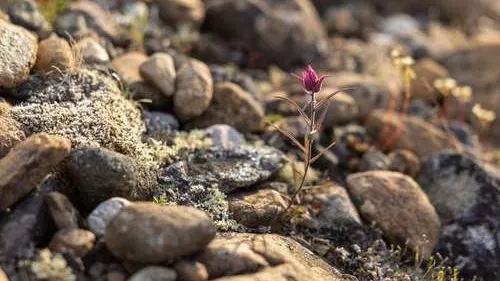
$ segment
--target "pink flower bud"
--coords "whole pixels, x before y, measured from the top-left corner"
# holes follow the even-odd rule
[[[303,72],[302,77],[298,77],[302,80],[303,86],[306,91],[311,94],[317,93],[320,91],[325,78],[327,78],[327,76],[323,75],[319,77],[311,65],[308,65]]]

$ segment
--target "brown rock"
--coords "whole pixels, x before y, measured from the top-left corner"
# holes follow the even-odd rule
[[[288,199],[277,191],[269,189],[263,189],[259,190],[246,192],[240,192],[232,194],[228,197],[229,205],[229,209],[232,214],[234,219],[240,223],[248,227],[267,226],[273,223],[285,210],[288,204]]]
[[[53,36],[41,41],[39,45],[36,63],[34,67],[36,71],[40,73],[45,75],[64,72],[75,68],[76,64],[71,47],[67,41],[56,36]]]
[[[8,155],[0,160],[0,210],[4,210],[10,207],[26,195],[33,189],[49,174],[51,169],[61,162],[69,153],[71,145],[70,140],[62,137],[48,135],[44,133],[40,133],[31,136],[11,150]]]
[[[78,257],[82,257],[86,255],[93,247],[95,243],[96,239],[95,235],[91,232],[86,230],[74,228],[67,229],[63,229],[57,232],[52,239],[48,247],[53,251],[64,253],[72,253]]]
[[[419,98],[427,102],[432,104],[436,104],[438,100],[438,93],[433,89],[433,84],[436,79],[441,79],[450,77],[448,71],[442,66],[433,60],[427,58],[419,61],[415,64],[414,69],[416,77],[412,85],[412,93],[414,97]]]
[[[420,160],[415,154],[408,150],[398,150],[391,152],[388,156],[390,163],[389,170],[396,171],[408,175],[413,178],[417,175],[420,170]]]
[[[176,272],[177,272],[178,280],[183,281],[204,281],[208,280],[208,273],[206,267],[201,263],[194,261],[183,260],[178,262],[173,266]]]
[[[9,281],[9,279],[5,273],[2,269],[1,267],[0,270],[0,281]]]
[[[394,115],[388,116],[385,111],[377,110],[370,115],[365,126],[369,134],[375,139],[380,139],[382,143],[388,144],[393,149],[407,149],[414,153],[419,157],[425,156],[444,149],[454,149],[454,145],[451,138],[431,124],[417,117],[405,116],[403,117]],[[388,127],[386,136],[380,136],[385,125],[387,129]]]
[[[25,137],[25,133],[21,130],[20,125],[17,121],[6,116],[1,116],[5,114],[0,114],[0,154],[0,158],[6,156],[13,147],[22,141]],[[3,107],[0,111],[4,111]]]
[[[159,266],[148,266],[143,268],[132,275],[127,281],[176,281],[177,277],[176,272],[171,269],[165,267]]]
[[[205,263],[210,274],[210,278],[213,278],[212,274],[217,275],[223,274],[225,275],[238,274],[233,276],[227,276],[215,279],[213,280],[223,281],[262,280],[285,281],[289,280],[300,281],[318,280],[327,281],[347,281],[323,260],[312,253],[290,238],[276,235],[241,234],[233,234],[229,233],[222,235],[211,243],[206,250],[200,257]]]
[[[182,121],[190,120],[201,115],[205,112],[213,98],[213,82],[210,70],[206,64],[200,61],[192,59],[182,64],[177,73],[176,86],[176,91],[174,95],[174,111],[178,118]]]
[[[418,251],[423,257],[427,257],[431,254],[439,239],[440,227],[440,223],[438,215],[426,195],[415,181],[409,177],[398,172],[380,171],[371,171],[367,172],[352,174],[347,178],[348,188],[362,216],[369,221],[375,221],[392,243],[398,243],[403,246],[407,241],[409,249],[414,251]]]
[[[216,85],[214,91],[214,99],[204,114],[193,121],[191,125],[204,128],[216,124],[226,124],[231,126],[243,133],[248,132],[255,132],[263,129],[264,123],[264,111],[262,107],[252,96],[237,85],[230,82],[225,82]]]
[[[158,90],[146,83],[141,76],[139,69],[142,64],[148,60],[148,58],[145,54],[138,52],[130,52],[112,60],[111,64],[122,80],[122,82],[130,88],[132,97],[137,100],[145,99],[150,101],[149,105],[155,108],[164,108],[168,102],[167,98]]]
[[[78,228],[79,224],[82,220],[80,215],[78,211],[64,194],[57,192],[51,192],[47,195],[46,199],[49,211],[58,229],[63,229]]]
[[[136,203],[122,209],[108,224],[104,238],[107,246],[115,256],[130,261],[148,263],[154,263],[166,261],[193,254],[203,249],[215,236],[215,228],[212,222],[205,213],[194,208],[181,206],[163,206],[152,203]]]
[[[38,45],[36,37],[34,36],[24,28],[11,24],[5,21],[0,21],[0,49],[0,87],[12,88],[19,85],[27,80],[31,69],[34,65],[36,60]]]
[[[148,60],[141,64],[139,70],[141,75],[145,80],[153,85],[159,89],[166,96],[172,96],[175,90],[175,86],[176,72],[174,62],[171,56],[165,53],[157,53],[152,55]]]
[[[160,17],[166,22],[172,25],[177,25],[189,23],[197,25],[201,23],[205,16],[205,10],[204,3],[199,0],[157,0],[160,10]]]

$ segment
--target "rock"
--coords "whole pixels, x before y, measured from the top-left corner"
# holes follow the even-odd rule
[[[411,38],[416,34],[420,34],[420,30],[419,23],[415,18],[407,14],[395,14],[397,15],[392,15],[384,19],[380,24],[380,28],[383,33],[389,34],[398,38],[405,39]]]
[[[277,64],[281,67],[287,68],[291,66],[309,63],[315,58],[322,57],[326,44],[326,33],[312,4],[307,0],[297,0],[277,2],[266,0],[260,1],[246,0],[237,2],[212,0],[207,2],[207,14],[204,24],[212,31],[225,38],[231,38],[233,43],[247,46],[251,50],[255,50],[258,60],[254,63],[261,65]]]
[[[12,88],[19,85],[27,80],[31,69],[35,63],[37,54],[38,46],[36,37],[23,28],[17,26],[0,20],[0,38],[2,38],[0,45],[0,87]]]
[[[471,1],[463,0],[455,1],[452,3],[446,0],[427,0],[423,1],[415,0],[407,0],[403,1],[395,0],[390,1],[378,0],[371,0],[370,2],[379,7],[384,11],[392,13],[402,12],[414,14],[418,13],[423,14],[427,14],[432,9],[440,10],[440,16],[444,18],[463,23],[468,23],[481,15],[481,5],[479,1]]]
[[[140,65],[139,71],[142,78],[156,87],[166,96],[171,96],[174,94],[175,88],[176,72],[174,62],[171,56],[165,53],[156,53],[150,57],[150,58]]]
[[[25,138],[25,134],[21,129],[21,125],[16,121],[9,117],[0,116],[0,158],[8,154],[9,151],[18,144]],[[5,114],[0,114],[3,115]]]
[[[438,97],[439,93],[434,89],[433,85],[434,81],[438,79],[442,79],[450,77],[450,75],[444,67],[433,60],[428,58],[417,61],[413,68],[416,75],[416,77],[412,84],[411,90],[413,95],[413,97],[422,99],[423,100],[434,105],[438,103]]]
[[[16,1],[10,4],[8,8],[8,13],[12,22],[25,28],[36,33],[40,39],[44,39],[50,35],[52,28],[50,24],[43,15],[40,11],[38,6],[36,2],[32,0],[23,0],[19,1]]]
[[[191,126],[204,128],[216,124],[226,124],[233,127],[242,133],[259,131],[263,129],[264,123],[264,111],[261,105],[252,98],[248,93],[244,91],[238,86],[230,82],[226,82],[215,85],[213,100],[206,111],[199,117],[192,121]]]
[[[69,3],[65,11],[59,15],[56,21],[57,30],[59,35],[63,36],[65,32],[70,32],[70,34],[76,31],[87,31],[85,30],[74,30],[75,23],[77,23],[86,29],[88,27],[92,29],[102,36],[111,40],[114,44],[123,45],[125,37],[118,24],[115,17],[110,14],[108,10],[105,9],[99,4],[94,1],[89,1],[86,0],[82,1],[78,1]]]
[[[148,60],[147,56],[145,54],[138,52],[130,52],[112,60],[112,66],[116,71],[124,83],[129,87],[131,93],[127,93],[137,100],[147,100],[152,108],[165,108],[168,103],[167,97],[161,93],[161,92],[144,81],[140,74],[139,70],[141,65]]]
[[[287,198],[275,190],[267,189],[261,189],[259,190],[244,192],[239,192],[231,194],[228,198],[229,204],[229,209],[232,214],[234,219],[243,225],[249,227],[268,226],[276,222],[287,207],[289,203],[289,198]]]
[[[127,281],[173,281],[177,280],[177,276],[176,272],[171,269],[165,267],[157,266],[148,266],[138,271],[131,276]]]
[[[210,280],[216,276],[226,276],[212,280],[221,281],[254,280],[269,280],[278,281],[293,280],[300,281],[313,280],[332,281],[336,280],[341,281],[347,281],[323,260],[290,238],[271,234],[262,235],[256,234],[246,234],[226,233],[214,240],[200,255],[198,259],[206,265],[210,276]]]
[[[224,124],[217,124],[209,127],[205,129],[212,141],[214,145],[225,149],[229,149],[237,147],[246,144],[245,138],[242,134],[232,127]]]
[[[186,281],[204,281],[208,280],[208,273],[206,267],[201,263],[194,261],[183,260],[174,264],[174,268],[177,274],[179,280]]]
[[[215,236],[215,227],[206,214],[194,208],[179,206],[163,206],[152,203],[136,203],[121,210],[108,224],[104,238],[107,246],[113,254],[122,259],[130,261],[146,263],[156,263],[179,258],[183,256],[194,254],[204,248]],[[175,239],[177,237],[183,239]]]
[[[95,64],[93,63],[101,64],[108,63],[110,60],[109,54],[104,47],[100,45],[97,41],[90,37],[86,37],[78,41],[76,45],[84,61],[88,64]]]
[[[337,94],[340,97],[335,97],[331,99],[330,111],[332,111],[330,118],[335,120],[333,124],[343,123],[336,121],[339,119],[345,121],[351,121],[349,119],[358,117],[363,120],[367,118],[372,111],[379,108],[388,108],[391,97],[390,90],[374,78],[370,76],[343,72],[333,74],[325,80],[325,87],[320,93],[320,95],[327,95],[339,89],[344,88],[349,89]],[[333,112],[340,109],[345,113],[341,115]],[[357,105],[356,107],[351,104],[353,99]],[[345,96],[346,95],[352,97],[352,100]]]
[[[227,63],[224,62],[219,65],[214,64],[210,65],[210,69],[213,77],[214,84],[218,84],[224,82],[231,82],[239,86],[257,100],[262,102],[263,98],[263,95],[254,79],[248,74],[228,65],[223,65]]]
[[[0,268],[0,281],[9,281],[9,279],[3,270]]]
[[[363,37],[367,31],[367,29],[375,25],[377,20],[375,7],[369,3],[357,1],[340,5],[332,5],[329,7],[317,7],[322,5],[317,1],[313,1],[319,12],[324,11],[322,16],[326,27],[329,33],[338,34],[342,35],[344,37]]]
[[[122,154],[107,149],[87,147],[74,150],[71,154],[69,165],[69,170],[71,181],[76,189],[80,201],[86,208],[91,209],[101,202],[112,197],[119,196],[129,198],[133,198],[137,191],[137,180],[138,175],[132,159]]]
[[[63,253],[71,253],[79,257],[84,257],[93,247],[96,239],[95,235],[91,232],[86,230],[75,228],[65,228],[67,229],[62,229],[57,232],[52,239],[48,247],[53,251]]]
[[[361,224],[361,220],[357,211],[344,187],[338,185],[330,182],[326,184],[317,186],[303,191],[302,202],[309,208],[314,220],[312,226],[316,228],[325,228],[334,227],[345,221]]]
[[[175,88],[176,86],[176,91],[174,95],[174,110],[177,117],[182,121],[190,120],[203,114],[207,109],[213,97],[213,82],[210,70],[206,64],[200,61],[191,58],[189,61],[182,64],[178,70]]]
[[[495,111],[498,117],[500,113],[499,99],[496,90],[500,85],[497,78],[500,74],[499,70],[495,67],[498,65],[500,55],[499,50],[500,44],[481,44],[458,50],[442,57],[439,61],[447,68],[451,75],[459,83],[463,85],[468,85],[473,89],[472,102],[482,104],[487,109]],[[495,140],[500,134],[500,118],[497,118],[491,125],[491,129],[489,133]]]
[[[396,150],[392,152],[388,155],[389,163],[389,170],[399,172],[408,175],[414,179],[420,170],[420,159],[413,153],[411,151],[402,149],[403,150]]]
[[[140,111],[134,103],[123,96],[115,82],[109,77],[100,72],[94,71],[84,68],[80,68],[71,73],[66,73],[61,77],[46,77],[32,76],[28,81],[11,93],[14,98],[24,101],[11,108],[10,115],[20,123],[24,132],[28,135],[41,132],[62,136],[69,138],[74,148],[90,146],[102,147],[130,155],[141,155],[145,154],[142,141],[144,126],[141,116]]]
[[[6,210],[32,191],[37,185],[41,183],[50,172],[56,166],[69,154],[71,143],[68,139],[61,137],[49,135],[42,133],[31,136],[15,147],[4,158],[0,159],[0,194],[2,194],[0,201],[0,210]]]
[[[397,119],[383,111],[374,111],[369,117],[365,126],[368,132],[372,138],[381,140],[383,145],[391,147],[393,149],[407,149],[414,153],[419,157],[429,155],[437,151],[445,149],[454,149],[454,145],[451,139],[443,132],[436,128],[431,124],[424,121],[419,118],[410,116],[401,117]],[[384,126],[388,127],[386,135],[381,136]]]
[[[178,130],[180,126],[178,120],[173,116],[167,113],[162,112],[158,111],[144,111],[143,113],[144,117],[144,121],[146,124],[147,131],[146,132],[148,136],[159,139],[167,139],[174,131]]]
[[[359,171],[361,172],[373,170],[387,170],[390,164],[390,161],[388,157],[382,152],[375,149],[371,149],[364,153],[359,164]]]
[[[328,110],[325,117],[323,124],[323,128],[330,128],[340,124],[345,124],[356,120],[359,118],[360,114],[358,106],[358,102],[350,95],[342,92],[340,92],[330,99]],[[321,98],[326,91],[322,91],[318,98]]]
[[[52,218],[56,225],[59,230],[64,229],[78,228],[79,225],[82,220],[79,212],[64,194],[57,192],[50,192],[47,196],[47,205]]]
[[[167,190],[171,189],[185,192],[191,188],[200,185],[206,187],[217,186],[222,192],[227,193],[243,188],[252,186],[269,178],[282,167],[282,153],[275,149],[268,147],[257,147],[242,146],[231,149],[225,149],[217,147],[204,150],[198,150],[188,155],[185,160],[179,161],[163,169],[160,176],[160,182],[165,185],[163,189]]]
[[[500,225],[500,175],[498,171],[492,169],[478,161],[458,153],[442,153],[425,157],[422,162],[422,168],[417,179],[430,199],[440,217],[443,224],[439,251],[450,257],[457,265],[464,277],[471,278],[475,275],[486,280],[494,280],[499,278],[500,254],[498,250],[500,243],[496,230]]]
[[[20,202],[9,212],[2,213],[2,217],[0,220],[0,261],[5,262],[14,259],[27,259],[33,256],[33,252],[36,246],[49,241],[55,230],[55,227],[46,206],[46,194],[56,188],[57,180],[54,176],[50,176],[39,186],[39,192],[33,192],[25,199]]]
[[[348,175],[347,182],[349,191],[362,216],[369,221],[375,221],[377,224],[392,243],[403,245],[407,243],[409,249],[413,251],[418,252],[420,256],[426,258],[430,256],[434,248],[438,242],[440,230],[440,223],[439,218],[434,208],[425,194],[414,180],[407,176],[396,172],[382,171],[370,171],[368,172],[359,173]]]
[[[68,42],[66,40],[59,38],[55,36],[52,36],[40,42],[38,50],[37,59],[34,68],[36,72],[46,75],[57,73],[61,74],[60,73],[65,71],[69,71],[75,68],[76,64],[72,49]]]
[[[196,26],[201,24],[205,16],[205,6],[203,2],[199,0],[160,0],[156,3],[158,3],[160,12],[161,19],[171,25],[177,26],[185,24],[192,24]]]
[[[131,204],[131,202],[124,198],[114,197],[100,203],[90,214],[87,218],[87,223],[89,228],[92,232],[98,236],[104,236],[106,228],[112,218],[123,208]]]
[[[0,21],[3,21],[10,22],[10,18],[9,18],[8,14],[7,14],[1,10],[0,11]]]

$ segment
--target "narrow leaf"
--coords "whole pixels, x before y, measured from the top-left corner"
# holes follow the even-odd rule
[[[343,88],[336,91],[330,94],[326,97],[318,102],[315,107],[316,110],[318,110],[328,101],[334,96],[340,92],[348,90],[356,89],[353,87],[349,88]]]
[[[305,120],[308,125],[310,125],[311,121],[310,119],[301,107],[294,101],[286,97],[282,96],[274,96],[274,98],[284,101],[290,104],[295,107],[295,108]]]
[[[305,153],[306,153],[306,150],[302,144],[290,133],[276,125],[272,123],[267,123],[270,125],[274,128],[278,130],[281,133],[287,137],[298,147]]]
[[[317,160],[323,155],[332,147],[336,144],[336,141],[332,141],[334,142],[330,143],[327,147],[319,149],[321,150],[320,153],[313,157],[310,162],[311,164],[315,162]]]

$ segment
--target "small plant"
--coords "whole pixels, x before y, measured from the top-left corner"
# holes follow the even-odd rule
[[[325,75],[319,76],[309,64],[303,72],[302,76],[293,75],[301,81],[308,100],[304,109],[299,106],[295,101],[283,96],[275,96],[275,98],[288,103],[294,107],[307,125],[307,130],[304,137],[303,144],[299,141],[289,132],[271,123],[270,124],[289,139],[302,151],[304,158],[304,170],[301,178],[293,193],[292,198],[284,213],[287,213],[299,193],[304,186],[310,166],[317,160],[330,148],[335,144],[335,141],[331,142],[323,151],[313,157],[313,144],[316,136],[320,130],[327,111],[330,99],[342,90],[336,91],[330,94],[321,100],[317,100],[316,94],[318,94],[326,77]]]
[[[480,138],[482,138],[484,135],[496,118],[496,115],[494,111],[488,110],[483,108],[481,104],[475,104],[472,109],[472,121],[475,127],[477,128],[478,132]]]

